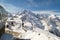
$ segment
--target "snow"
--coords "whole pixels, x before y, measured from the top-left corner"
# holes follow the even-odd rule
[[[51,30],[51,24],[49,27],[48,24],[45,20],[41,20],[43,27],[44,25],[44,30]]]
[[[49,32],[42,30],[38,28],[37,28],[33,31],[29,30],[28,29],[26,33],[22,34],[22,35],[21,39],[25,39],[38,40],[59,40],[60,38],[58,38],[58,37],[54,35],[49,33]]]
[[[11,20],[11,18],[8,18],[7,23],[6,25],[9,24],[9,26],[8,29],[5,30],[11,30],[11,31],[14,31],[14,32],[21,33],[17,37],[21,39],[31,39],[31,40],[60,40],[60,37],[59,36],[57,36],[57,34],[54,34],[49,32],[50,30],[54,32],[56,32],[55,30],[58,29],[59,30],[59,26],[56,26],[56,24],[55,23],[57,22],[55,20],[58,20],[55,15],[51,15],[47,17],[46,15],[43,15],[38,17],[38,16],[31,12],[31,11],[26,11],[26,10],[21,13],[20,15],[15,15],[14,13],[13,16],[17,16],[17,18],[13,17],[13,20]],[[14,21],[14,26],[11,25],[11,24],[9,24],[9,23]],[[22,22],[24,23],[24,25],[22,25]],[[32,28],[32,30],[28,30]],[[60,33],[57,31],[58,34]],[[40,17],[43,17],[40,19]],[[53,18],[51,19],[51,18]],[[53,23],[53,22],[55,22]],[[30,27],[32,27],[30,28]],[[10,28],[12,28],[10,29]],[[23,21],[22,21],[23,20]],[[52,21],[52,22],[51,22]],[[60,23],[60,22],[59,22]],[[54,26],[53,25],[54,25]],[[56,27],[55,27],[56,26]],[[27,29],[28,28],[28,29]]]
[[[25,39],[38,40],[59,40],[60,38],[46,31],[42,30],[38,28],[34,28],[36,29],[34,31],[28,30],[27,31],[27,32],[22,33],[20,39]],[[13,36],[8,34],[4,34],[1,38],[1,40],[9,40],[7,39],[12,40],[13,40]],[[23,32],[23,31],[22,30],[22,32]],[[19,37],[18,36],[18,38],[19,38]]]
[[[48,17],[50,18],[56,18],[55,15],[54,16],[53,14]]]

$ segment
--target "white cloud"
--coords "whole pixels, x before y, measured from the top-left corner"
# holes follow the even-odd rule
[[[1,5],[9,12],[11,13],[15,13],[19,11],[22,11],[23,9],[24,8],[17,7],[11,4],[5,3],[4,0],[2,0],[2,2],[0,4]],[[48,14],[46,13],[51,14],[60,14],[60,12],[53,12],[57,10],[44,10],[42,11],[32,11],[35,13],[44,14]],[[36,6],[40,5],[38,4],[33,0],[28,0],[31,4],[29,5],[33,5],[34,6],[35,5]],[[45,4],[43,2],[42,1],[41,5]],[[48,4],[50,1],[46,3],[48,6]]]
[[[41,7],[45,6],[49,6],[50,5],[52,0],[42,0],[41,2],[37,2],[34,0],[27,0],[28,2],[28,6],[32,6],[37,7],[41,6]]]
[[[60,12],[54,12],[57,10],[46,10],[42,11],[32,11],[33,13],[40,14],[60,14]]]
[[[11,13],[17,13],[18,11],[22,11],[23,9],[19,7],[17,7],[11,4],[1,2],[0,5],[2,5],[5,9],[7,11]]]

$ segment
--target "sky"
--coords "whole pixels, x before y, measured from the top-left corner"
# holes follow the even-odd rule
[[[0,0],[0,4],[4,6],[6,10],[8,10],[10,12],[17,12],[23,10],[23,9],[35,11],[49,11],[60,12],[60,0]]]

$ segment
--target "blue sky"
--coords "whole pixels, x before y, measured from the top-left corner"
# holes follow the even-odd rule
[[[10,11],[15,10],[15,11],[18,10],[27,9],[28,10],[39,11],[46,10],[44,11],[48,10],[51,11],[52,10],[58,12],[60,12],[60,0],[0,0],[0,4],[3,4],[5,7],[6,8],[9,10],[10,8]]]

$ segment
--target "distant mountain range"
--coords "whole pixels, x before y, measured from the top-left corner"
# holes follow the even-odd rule
[[[44,30],[50,30],[48,31],[56,35],[60,36],[60,21],[59,17],[56,17],[58,16],[51,14],[53,15],[45,14],[36,14],[30,11],[25,10],[19,14],[21,15],[19,16],[23,16],[20,18],[24,21],[22,22],[27,22],[27,21],[31,23],[32,25],[32,26],[40,28]]]
[[[49,14],[36,14],[30,11],[25,10],[20,13],[19,13],[15,15],[16,17],[18,15],[22,17],[20,19],[23,21],[24,24],[25,24],[25,22],[28,22],[31,23],[32,26],[27,27],[27,25],[25,25],[25,28],[28,30],[28,29],[31,29],[32,30],[32,27],[36,27],[42,29],[43,30],[49,31],[51,33],[55,34],[56,35],[60,37],[60,18],[55,15],[52,14],[52,15],[49,15]],[[8,19],[9,17],[13,17],[13,14],[11,13],[11,14],[8,14],[8,12],[2,6],[0,6],[0,17],[1,17],[1,13],[3,18],[5,18],[5,16],[8,14]],[[0,19],[1,19],[1,18]]]

